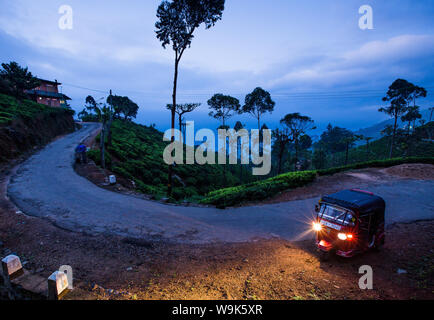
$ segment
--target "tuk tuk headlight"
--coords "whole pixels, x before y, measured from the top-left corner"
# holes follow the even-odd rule
[[[347,235],[344,233],[338,233],[338,238],[341,240],[346,240],[347,239]]]
[[[314,231],[318,232],[322,230],[322,226],[321,224],[317,222],[313,222],[313,226],[312,227]]]
[[[353,238],[353,234],[338,233],[338,235],[337,235],[340,240],[352,240]]]

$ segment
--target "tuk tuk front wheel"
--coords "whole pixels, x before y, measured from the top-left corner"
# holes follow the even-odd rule
[[[326,262],[326,261],[330,260],[331,255],[330,251],[325,252],[321,250],[319,250],[319,253],[318,251],[320,261]]]
[[[378,252],[381,251],[382,246],[383,247],[385,240],[384,242],[384,237],[379,241],[375,241],[375,243],[374,248],[373,246],[374,251]]]

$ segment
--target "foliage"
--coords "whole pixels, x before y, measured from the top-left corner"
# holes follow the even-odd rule
[[[31,72],[29,72],[27,67],[23,68],[17,63],[13,61],[7,64],[2,62],[2,70],[0,70],[0,82],[1,93],[9,94],[20,100],[28,97],[24,90],[27,90],[33,89],[40,84],[39,80],[34,77]]]
[[[314,121],[310,117],[301,115],[298,113],[292,113],[287,115],[281,119],[280,123],[289,129],[290,137],[290,141],[294,143],[295,151],[295,168],[297,171],[298,159],[298,153],[300,149],[299,145],[300,143],[300,138],[306,136],[306,132],[309,130],[316,129],[313,125]],[[305,143],[311,144],[311,139],[309,143],[309,138],[304,138]]]
[[[283,156],[288,144],[289,144],[291,140],[290,137],[290,132],[288,128],[283,128],[281,129],[277,128],[273,130],[272,129],[273,148],[273,152],[274,150],[277,155],[278,166],[277,169],[277,174],[281,174]]]
[[[157,38],[161,41],[164,48],[171,43],[173,49],[180,59],[185,49],[191,45],[194,31],[203,23],[207,29],[215,25],[216,22],[221,19],[225,1],[223,0],[174,0],[170,1],[162,1],[157,10],[157,17],[159,20],[155,23]]]
[[[326,164],[326,158],[327,156],[324,150],[320,149],[315,149],[314,153],[313,154],[312,163],[315,169],[321,169],[325,168]]]
[[[166,184],[168,171],[168,166],[164,163],[162,155],[167,143],[163,141],[163,133],[152,127],[145,126],[122,120],[114,120],[112,124],[112,145],[107,147],[106,154],[107,166],[115,173],[135,182],[138,191],[160,197],[164,195],[167,188]],[[180,180],[174,179],[174,188],[172,196],[177,200],[203,195],[213,190],[223,187],[223,166],[217,165],[177,165],[173,167],[174,173]],[[239,184],[238,173],[235,169],[239,166],[233,166],[233,170],[227,173],[227,182],[231,185]],[[99,163],[99,150],[90,150],[89,157]],[[244,179],[251,180],[251,174]]]
[[[407,111],[409,111],[410,103],[413,102],[413,107],[416,107],[416,99],[420,97],[426,97],[427,91],[423,88],[415,85],[403,79],[397,79],[390,85],[386,95],[382,100],[391,104],[388,105],[390,106],[382,107],[377,111],[385,113],[394,119],[394,123],[393,128],[392,137],[390,145],[389,158],[392,158],[394,147],[395,138],[397,127],[397,122],[398,118],[404,116]],[[413,119],[414,115],[411,116]]]
[[[407,130],[397,130],[395,140],[395,145],[394,154],[401,156],[412,157],[434,157],[434,143],[428,141],[434,136],[434,122],[431,122],[415,128],[410,135]],[[393,128],[386,129],[387,133],[383,138],[365,143],[355,148],[350,149],[348,153],[348,164],[357,163],[363,161],[381,160],[388,158]],[[343,165],[346,157],[345,150],[328,156],[326,166],[324,167],[333,167]],[[372,140],[368,137],[364,139]]]
[[[28,100],[24,100],[20,102],[14,97],[2,94],[0,94],[0,125],[7,125],[11,124],[14,119],[20,118],[25,120],[28,119],[33,119],[42,114],[59,113],[66,113],[71,115],[73,114],[73,110],[62,108],[51,107]]]
[[[329,152],[327,153],[334,153],[338,152],[345,151],[346,147],[345,139],[354,136],[352,132],[344,128],[334,127],[329,123],[326,130],[321,134],[320,139],[317,145],[322,145],[320,146]]]
[[[115,118],[119,118],[122,114],[124,118],[126,120],[131,120],[132,118],[136,118],[139,107],[136,103],[131,100],[126,96],[109,95],[107,98],[106,102],[113,108],[113,117]]]
[[[242,108],[242,112],[250,114],[257,119],[258,125],[258,131],[260,128],[260,119],[263,114],[267,112],[272,113],[274,109],[275,103],[271,98],[270,93],[259,87],[257,87],[249,94],[245,98],[245,103]]]
[[[423,163],[434,164],[434,157],[412,157],[410,158],[399,158],[362,162],[346,166],[314,171],[310,171],[290,172],[268,179],[234,187],[226,188],[211,192],[203,199],[200,202],[204,204],[213,204],[220,208],[237,205],[245,202],[262,200],[273,196],[282,191],[303,186],[314,181],[317,175],[323,176],[345,171],[349,170],[373,167],[388,167],[406,163]]]
[[[320,176],[335,174],[336,173],[355,169],[359,169],[373,167],[389,167],[406,163],[421,163],[434,164],[434,157],[410,157],[408,158],[396,158],[381,160],[376,160],[357,163],[345,166],[331,168],[327,169],[319,170],[317,171]]]
[[[302,186],[314,181],[316,175],[316,171],[304,171],[302,172],[293,172],[287,173],[271,178],[265,180],[259,181],[244,185],[222,189],[211,192],[203,200],[199,201],[204,204],[213,204],[219,207],[223,208],[227,206],[232,206],[249,201],[256,201],[265,199],[285,190]]]
[[[206,29],[212,28],[217,21],[221,19],[224,8],[225,0],[173,0],[171,1],[163,0],[157,10],[157,16],[158,20],[155,25],[157,38],[161,41],[163,48],[170,44],[175,54],[171,115],[171,125],[172,131],[175,127],[175,109],[177,105],[177,100],[176,102],[179,63],[186,49],[191,46],[194,32],[200,25],[204,24]],[[168,184],[167,193],[170,197],[172,190],[173,166],[171,164],[168,169]],[[172,143],[176,139],[172,133]]]
[[[226,120],[233,116],[235,112],[236,113],[240,113],[240,105],[239,100],[233,97],[227,95],[219,94],[215,94],[212,98],[207,101],[210,110],[209,116],[214,118],[222,122],[222,127],[226,126]]]
[[[182,118],[184,114],[192,112],[202,104],[200,103],[187,103],[185,104],[177,104],[175,108],[175,112],[178,116],[179,128],[180,131],[182,131]],[[165,107],[169,110],[172,110],[173,106],[172,104],[169,104]]]

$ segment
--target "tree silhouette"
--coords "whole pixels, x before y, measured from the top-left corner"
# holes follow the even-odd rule
[[[4,92],[10,94],[15,97],[20,101],[23,99],[28,97],[26,90],[34,89],[36,87],[40,85],[40,81],[36,78],[29,72],[27,67],[23,68],[16,62],[13,61],[7,64],[2,62],[2,70],[0,70],[0,76]]]
[[[226,120],[232,117],[236,113],[240,113],[240,104],[239,100],[235,98],[228,95],[224,95],[219,93],[220,94],[215,94],[212,98],[207,101],[210,111],[208,115],[222,122],[222,127],[226,127]]]
[[[294,142],[295,148],[295,171],[297,171],[298,154],[300,137],[308,132],[307,131],[315,129],[314,124],[313,126],[314,121],[310,117],[306,116],[300,115],[300,113],[292,113],[287,115],[281,119],[280,123],[286,126],[289,130],[291,137],[291,141]]]
[[[206,29],[212,28],[217,21],[221,19],[224,8],[225,0],[176,0],[168,1],[166,0],[161,2],[157,10],[157,16],[158,20],[155,25],[157,38],[161,41],[163,48],[170,44],[175,54],[175,68],[173,81],[172,104],[171,116],[172,142],[175,140],[174,134],[175,122],[175,108],[177,104],[176,97],[177,91],[178,69],[180,61],[186,49],[191,46],[194,32],[201,24],[205,24]],[[168,196],[171,196],[172,188],[172,165],[169,165],[168,176]]]
[[[380,107],[379,112],[385,113],[393,118],[394,122],[389,154],[389,158],[392,158],[393,154],[394,143],[396,134],[398,118],[404,115],[407,111],[410,105],[411,101],[415,107],[416,99],[420,97],[425,97],[427,93],[425,89],[414,85],[405,80],[401,79],[396,79],[389,88],[385,96],[382,100],[391,104],[386,107]]]
[[[179,131],[182,132],[182,118],[184,114],[192,112],[202,104],[200,103],[187,103],[185,104],[177,104],[175,110],[175,112],[178,116],[179,127]],[[169,110],[172,110],[173,108],[172,104],[169,104],[165,107]],[[182,141],[182,139],[179,140]]]
[[[238,138],[237,141],[237,154],[240,160],[241,160],[241,155],[242,149],[241,142],[241,138]],[[234,126],[234,130],[237,132],[240,130],[244,129],[244,125],[239,121],[237,121]],[[239,179],[241,184],[242,184],[243,174],[243,165],[244,164],[240,163],[240,173]]]
[[[261,128],[260,123],[260,119],[263,114],[267,112],[272,113],[274,109],[275,103],[271,98],[270,93],[259,87],[258,87],[253,90],[253,92],[249,94],[245,97],[245,103],[242,108],[242,112],[251,114],[257,120],[258,124],[258,131]]]
[[[370,140],[374,139],[372,138],[374,137],[369,137],[363,136],[364,141],[365,139],[366,145],[366,160],[369,160],[369,156],[370,150],[369,151],[370,144]]]
[[[272,137],[274,141],[274,145],[277,150],[278,154],[278,163],[277,174],[281,174],[282,164],[282,159],[287,146],[291,141],[291,134],[289,129],[285,127],[281,129],[277,128],[273,130],[272,131]]]
[[[344,165],[347,165],[348,163],[349,149],[354,146],[355,142],[362,139],[364,137],[360,135],[351,134],[344,138],[343,137],[342,143],[345,144],[345,160]]]

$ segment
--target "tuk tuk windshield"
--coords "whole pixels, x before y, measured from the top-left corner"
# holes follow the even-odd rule
[[[323,204],[321,207],[320,211],[318,214],[319,217],[328,219],[344,225],[354,226],[356,220],[353,213],[350,211],[339,208],[329,205]]]

